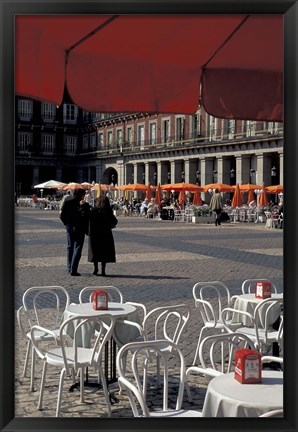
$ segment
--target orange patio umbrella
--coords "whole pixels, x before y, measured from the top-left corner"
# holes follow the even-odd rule
[[[155,196],[155,198],[154,203],[159,206],[160,206],[162,197],[162,193],[160,183],[158,183],[158,185],[156,189]]]
[[[250,202],[255,200],[254,191],[253,189],[250,189],[248,193],[247,204],[251,203]]]
[[[184,209],[185,205],[186,201],[187,203],[187,199],[186,194],[184,189],[180,190],[178,198],[178,202],[181,203],[182,201],[182,206]]]
[[[195,191],[193,197],[193,199],[192,204],[195,205],[202,205],[202,200],[200,195],[200,191]]]
[[[92,184],[88,182],[85,182],[81,183],[82,188],[86,190],[90,190],[92,188]]]
[[[256,190],[261,190],[263,186],[254,184],[246,183],[248,184],[240,184],[239,187],[240,191],[244,193]]]
[[[203,191],[203,190],[200,186],[190,183],[186,183],[182,182],[184,183],[174,183],[161,185],[161,189],[166,191],[170,191],[172,190],[177,191],[181,191],[182,190],[191,192],[194,191]]]
[[[218,189],[220,193],[221,192],[233,192],[234,190],[232,185],[225,184],[221,183],[211,183],[213,184],[209,184],[202,186],[204,192],[206,192],[210,189]]]
[[[268,204],[267,200],[265,187],[264,184],[263,185],[259,198],[259,205],[263,207],[267,206]]]
[[[134,183],[133,184],[123,185],[115,187],[117,190],[130,191],[146,191],[148,186],[146,184]],[[151,186],[150,186],[154,191],[155,188]]]
[[[61,189],[66,190],[71,190],[80,189],[84,189],[84,187],[79,183],[71,182],[69,183]]]
[[[284,188],[283,185],[272,185],[274,186],[269,186],[265,187],[266,192],[272,194],[284,193],[283,192]]]
[[[243,203],[242,197],[241,194],[239,187],[239,184],[237,183],[235,188],[234,195],[232,201],[232,207],[240,207]]]
[[[150,183],[150,181],[147,185],[146,194],[146,199],[150,200],[152,196],[152,189]]]

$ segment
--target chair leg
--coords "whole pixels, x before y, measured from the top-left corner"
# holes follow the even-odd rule
[[[188,382],[186,380],[185,384],[185,388],[187,393],[188,398],[188,402],[192,403],[193,401],[193,400],[189,386]]]
[[[127,355],[125,355],[124,357],[123,355],[122,362],[124,372],[126,371]],[[119,386],[119,395],[122,395],[124,390],[123,387]]]
[[[27,348],[26,353],[24,367],[22,376],[25,377],[26,377],[27,370],[29,358],[31,346],[31,340],[28,340]]]
[[[33,392],[34,392],[34,385],[35,367],[35,350],[32,344],[31,352],[32,350],[31,361],[31,374],[30,391]]]
[[[60,379],[58,393],[57,403],[56,412],[56,417],[59,417],[60,415],[61,404],[62,398],[63,385],[65,372],[66,371],[64,367],[61,371],[60,375]]]
[[[205,327],[201,327],[203,328],[201,329],[198,341],[196,350],[194,358],[192,365],[195,366],[197,361],[197,358],[199,350],[200,345],[202,338],[203,333],[205,329]]]
[[[40,410],[42,410],[42,406],[44,390],[45,381],[47,369],[47,362],[45,361],[44,360],[43,369],[41,383],[40,387],[40,391],[38,403],[37,409]]]
[[[84,368],[83,366],[80,370],[80,402],[83,403],[84,403]]]
[[[108,388],[106,380],[105,375],[101,367],[99,367],[99,372],[101,379],[101,381],[103,389],[106,402],[108,410],[108,416],[110,417],[112,412],[111,411],[111,406],[109,394]]]

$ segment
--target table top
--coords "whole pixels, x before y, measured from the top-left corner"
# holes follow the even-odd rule
[[[108,302],[108,310],[97,310],[93,309],[92,303],[88,303],[76,304],[70,304],[66,310],[69,317],[73,315],[82,315],[97,316],[109,314],[117,318],[120,317],[124,317],[136,311],[136,307],[132,305],[123,303],[113,302]]]
[[[258,303],[259,302],[260,302],[265,299],[256,298],[254,293],[249,293],[245,294],[241,294],[236,296],[241,300]],[[278,294],[272,293],[271,298],[272,299],[274,300],[283,299],[283,293],[276,293]]]
[[[226,374],[213,378],[209,383],[203,409],[203,416],[208,417],[257,417],[262,414],[271,410],[283,408],[283,372],[270,370],[262,370],[262,383],[250,384],[242,384],[234,378],[234,372]]]

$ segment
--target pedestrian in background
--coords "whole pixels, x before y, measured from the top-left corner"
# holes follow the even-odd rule
[[[221,216],[223,205],[223,200],[221,194],[220,194],[218,189],[216,188],[211,198],[209,206],[210,210],[214,211],[216,213],[215,226],[220,225],[221,225]]]
[[[106,276],[105,270],[106,268],[106,263],[112,262],[110,263],[116,262],[115,246],[112,229],[116,227],[118,220],[114,215],[108,198],[103,194],[96,198],[94,207],[90,209],[89,233],[88,246],[88,262],[93,262],[94,266],[93,274],[98,276],[98,263],[101,262],[101,275]]]
[[[62,209],[60,213],[60,218],[66,228],[67,238],[67,262],[68,272],[73,276],[82,276],[78,271],[78,267],[81,256],[84,243],[85,234],[88,234],[88,226],[90,210],[89,204],[85,202],[84,198],[85,194],[85,189],[76,189],[74,192],[72,197],[64,201]]]

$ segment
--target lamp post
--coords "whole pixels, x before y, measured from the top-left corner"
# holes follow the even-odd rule
[[[200,185],[200,173],[201,175],[200,171],[196,171],[196,185]]]
[[[217,183],[218,177],[217,170],[214,170],[213,173],[213,182],[216,183]]]
[[[158,173],[154,172],[154,185],[157,185],[157,174]]]
[[[142,175],[143,179],[143,183],[145,184],[145,173],[144,171]]]
[[[181,172],[181,176],[182,184],[184,182],[185,176],[185,172],[183,171]]]
[[[167,176],[168,180],[168,183],[170,183],[171,179],[171,172],[168,172]]]
[[[250,182],[253,183],[254,182],[254,178],[256,171],[255,169],[250,169],[250,173],[249,171],[250,175]]]

